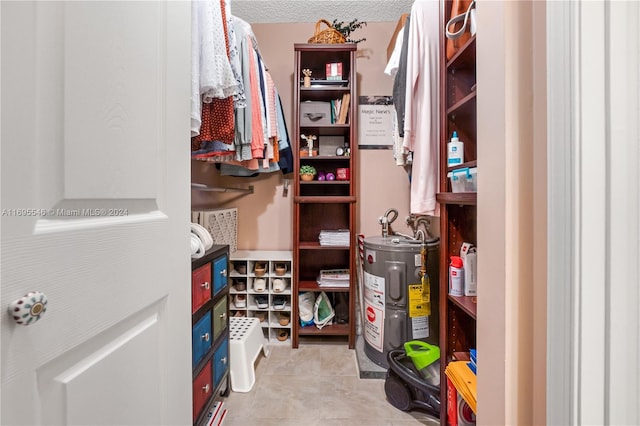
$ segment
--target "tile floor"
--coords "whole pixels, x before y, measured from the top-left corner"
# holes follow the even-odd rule
[[[439,424],[438,420],[419,412],[404,413],[386,402],[383,379],[360,379],[355,352],[344,344],[322,343],[304,343],[297,350],[287,346],[272,345],[268,358],[260,354],[256,363],[256,383],[249,393],[231,392],[225,403],[228,412],[224,422],[225,426],[248,426],[261,424],[265,426],[310,425],[365,425],[369,426],[378,425],[427,425],[434,426]]]

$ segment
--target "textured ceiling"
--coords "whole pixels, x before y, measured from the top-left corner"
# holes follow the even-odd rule
[[[413,0],[382,0],[378,1],[360,0],[285,0],[231,0],[231,10],[233,15],[237,16],[250,23],[261,23],[316,22],[320,19],[325,19],[330,22],[334,19],[347,22],[356,18],[361,21],[372,22],[383,21],[396,21],[404,13],[409,13]]]

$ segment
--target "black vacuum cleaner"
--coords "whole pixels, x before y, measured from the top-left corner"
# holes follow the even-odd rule
[[[414,366],[412,361],[407,355],[404,349],[395,349],[388,352],[387,359],[389,366],[387,371],[384,388],[387,399],[391,405],[403,411],[421,410],[436,418],[440,418],[440,389],[428,383],[422,378],[417,370]]]

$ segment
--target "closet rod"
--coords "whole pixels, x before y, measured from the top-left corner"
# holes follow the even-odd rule
[[[238,192],[254,194],[254,188],[252,184],[247,188],[241,188],[219,187],[214,187],[203,184],[197,183],[191,183],[191,188],[195,190],[213,192]]]

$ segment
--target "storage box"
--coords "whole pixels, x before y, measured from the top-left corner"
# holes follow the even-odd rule
[[[464,168],[456,169],[448,173],[447,175],[450,181],[451,187],[452,192],[456,193],[465,192],[477,192],[477,166],[472,168]]]
[[[192,221],[201,225],[211,234],[214,244],[221,245],[229,245],[229,249],[230,253],[234,253],[237,249],[237,216],[238,218],[237,208],[231,208],[227,209],[220,209],[209,211],[200,211],[192,212]]]
[[[343,181],[348,181],[350,178],[350,169],[348,168],[337,168],[336,171],[336,180]]]
[[[342,63],[340,62],[335,62],[333,63],[327,63],[326,66],[326,79],[329,80],[341,80],[342,78]]]
[[[300,126],[306,126],[329,125],[331,124],[331,107],[330,102],[314,101],[306,101],[300,103]]]
[[[477,273],[477,250],[471,243],[465,242],[461,245],[460,256],[463,260],[464,276],[464,296],[477,296],[477,283],[476,279]]]
[[[321,156],[336,156],[336,148],[344,146],[345,140],[344,136],[325,136],[321,135],[319,138],[319,152]]]

